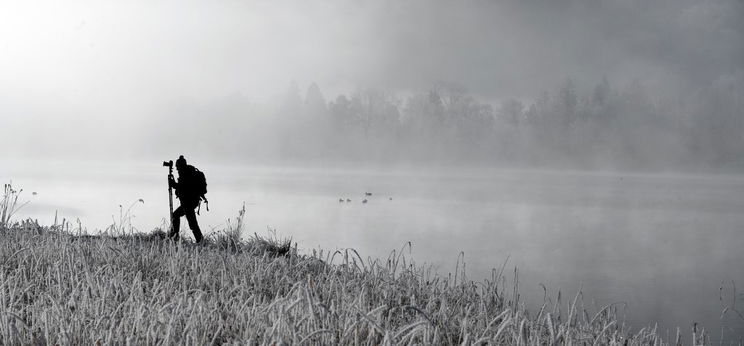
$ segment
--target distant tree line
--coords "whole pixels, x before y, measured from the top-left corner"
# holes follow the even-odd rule
[[[276,115],[282,154],[313,159],[320,157],[332,160],[388,160],[485,164],[560,165],[594,168],[659,168],[671,165],[698,167],[709,166],[743,168],[744,126],[744,76],[735,75],[689,95],[660,97],[639,82],[622,87],[614,87],[606,77],[587,90],[580,90],[572,80],[567,80],[552,92],[544,92],[531,100],[505,99],[496,107],[478,100],[459,87],[439,85],[403,98],[380,89],[360,89],[347,95],[341,94],[327,102],[317,84],[312,84],[302,97],[298,87],[293,85]]]
[[[183,104],[153,127],[152,137],[185,139],[173,142],[174,149],[243,158],[248,161],[365,162],[436,163],[471,165],[509,165],[612,169],[709,168],[744,169],[744,73],[740,72],[718,80],[703,88],[683,94],[653,89],[639,82],[617,87],[606,77],[587,87],[581,87],[569,79],[549,91],[525,99],[507,98],[491,104],[478,99],[459,86],[439,85],[405,95],[374,88],[359,89],[327,99],[315,83],[303,91],[294,83],[276,104],[261,105],[250,102],[245,96],[235,95],[206,104]]]

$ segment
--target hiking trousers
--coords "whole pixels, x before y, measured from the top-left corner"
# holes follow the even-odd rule
[[[192,231],[197,244],[202,241],[203,237],[196,218],[195,210],[198,205],[198,201],[197,203],[182,203],[173,213],[172,228],[169,237],[175,240],[179,240],[180,224],[180,218],[185,215],[189,226]]]

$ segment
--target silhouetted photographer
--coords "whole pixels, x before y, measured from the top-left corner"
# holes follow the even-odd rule
[[[172,239],[179,240],[180,224],[180,217],[186,216],[189,226],[193,233],[197,243],[201,242],[203,237],[196,218],[202,200],[206,202],[208,211],[208,202],[205,196],[207,192],[206,186],[207,186],[204,174],[193,166],[187,164],[186,159],[181,155],[176,161],[175,165],[178,173],[178,181],[175,180],[172,174],[172,160],[162,164],[169,167],[171,171],[168,177],[169,189],[175,189],[175,195],[180,201],[180,205],[176,210],[172,212],[172,228],[168,236]],[[172,209],[172,198],[171,200],[171,211]]]

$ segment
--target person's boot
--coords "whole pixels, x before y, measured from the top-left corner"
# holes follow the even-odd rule
[[[195,241],[197,243],[201,243],[203,239],[203,237],[201,231],[197,229],[198,230],[193,230]]]

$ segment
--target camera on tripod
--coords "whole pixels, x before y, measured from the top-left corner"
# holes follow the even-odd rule
[[[163,161],[163,164],[161,164],[165,167],[168,167],[172,169],[173,165],[173,161],[171,160],[167,161]]]

